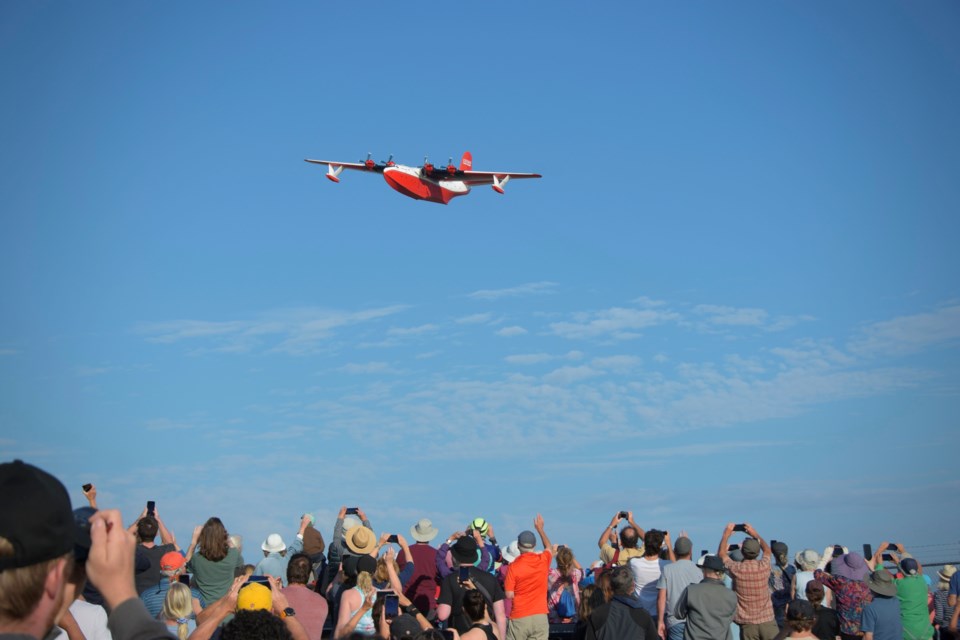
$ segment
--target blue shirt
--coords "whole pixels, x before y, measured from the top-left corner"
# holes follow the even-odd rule
[[[144,590],[140,595],[140,599],[144,604],[151,617],[157,618],[161,612],[170,584],[168,579],[164,576],[158,584]],[[192,597],[199,600],[201,607],[205,607],[206,605],[199,591],[195,588],[191,587],[191,591]]]
[[[865,606],[862,616],[861,627],[862,632],[872,632],[875,640],[902,640],[903,634],[900,612],[900,605],[897,597],[886,597],[875,594],[873,600]]]
[[[253,574],[258,575],[268,575],[281,578],[283,586],[287,586],[287,568],[290,558],[295,554],[300,552],[303,547],[303,541],[299,534],[287,548],[285,555],[281,556],[279,552],[270,553],[257,564]]]
[[[949,590],[948,595],[960,596],[960,572],[957,572],[951,577],[949,585]]]

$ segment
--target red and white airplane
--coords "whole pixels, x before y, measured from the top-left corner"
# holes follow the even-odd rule
[[[452,165],[452,157],[446,167],[437,167],[425,160],[422,166],[414,167],[397,164],[392,161],[392,156],[386,162],[376,163],[372,160],[369,153],[366,161],[355,163],[305,159],[306,162],[328,166],[327,178],[336,183],[340,181],[339,176],[343,169],[381,173],[389,186],[402,194],[415,199],[446,204],[455,197],[469,194],[471,186],[490,184],[497,193],[504,194],[504,186],[510,179],[541,178],[540,174],[528,173],[472,171],[472,157],[469,151],[464,153],[459,167]]]

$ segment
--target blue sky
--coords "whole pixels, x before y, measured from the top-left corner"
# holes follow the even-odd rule
[[[590,561],[598,533],[617,509],[633,509],[641,526],[689,530],[697,548],[714,547],[726,521],[750,521],[768,538],[785,539],[795,549],[897,537],[910,546],[955,543],[959,517],[944,506],[957,489],[960,310],[956,241],[960,234],[960,6],[934,3],[485,3],[477,6],[326,3],[5,3],[0,10],[3,143],[0,147],[0,459],[24,458],[56,473],[72,490],[91,480],[101,488],[101,503],[132,515],[150,498],[184,541],[193,525],[214,514],[248,540],[248,557],[271,530],[291,535],[300,512],[315,511],[328,537],[339,505],[363,505],[378,530],[403,532],[425,515],[448,533],[482,514],[509,540],[542,512],[550,535]],[[403,198],[376,176],[345,174],[336,186],[303,157],[348,160],[444,161],[470,149],[477,170],[534,171],[544,179],[511,183],[502,197],[483,187],[445,207]]]

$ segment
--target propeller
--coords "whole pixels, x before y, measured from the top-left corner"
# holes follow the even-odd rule
[[[382,163],[385,166],[392,166],[394,165],[393,160],[393,154],[389,154],[388,160]]]
[[[457,167],[453,165],[453,157],[450,157],[448,161],[448,166],[447,164],[446,170],[448,174],[453,175],[457,172]]]
[[[372,159],[372,153],[368,152],[366,160],[362,163],[369,169],[373,169],[375,165],[375,163]]]
[[[429,161],[427,156],[424,157],[423,171],[429,174],[433,172],[434,168],[434,167]]]

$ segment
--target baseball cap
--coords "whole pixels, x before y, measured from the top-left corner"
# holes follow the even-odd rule
[[[13,555],[0,559],[0,570],[30,566],[62,556],[74,550],[76,544],[82,544],[67,490],[58,479],[37,467],[19,460],[0,464],[0,512],[3,516],[0,520],[0,535],[13,545]],[[85,543],[89,549],[89,532]]]
[[[759,543],[756,539],[748,538],[743,543],[741,548],[744,558],[749,560],[757,558],[760,554],[761,548]]]
[[[178,551],[172,551],[164,554],[160,560],[160,569],[166,571],[173,571],[182,568],[186,563],[185,557]]]
[[[691,553],[692,549],[692,542],[687,536],[681,536],[674,542],[674,550],[677,555],[684,556]]]
[[[522,550],[530,550],[536,547],[536,538],[533,532],[526,530],[519,534],[518,539],[518,547]]]
[[[402,614],[395,618],[390,625],[390,635],[394,638],[411,638],[419,634],[421,630],[418,621],[412,616],[408,614]]]
[[[255,583],[249,582],[241,588],[238,594],[236,607],[237,611],[246,610],[272,610],[272,593],[271,589],[260,583]]]

